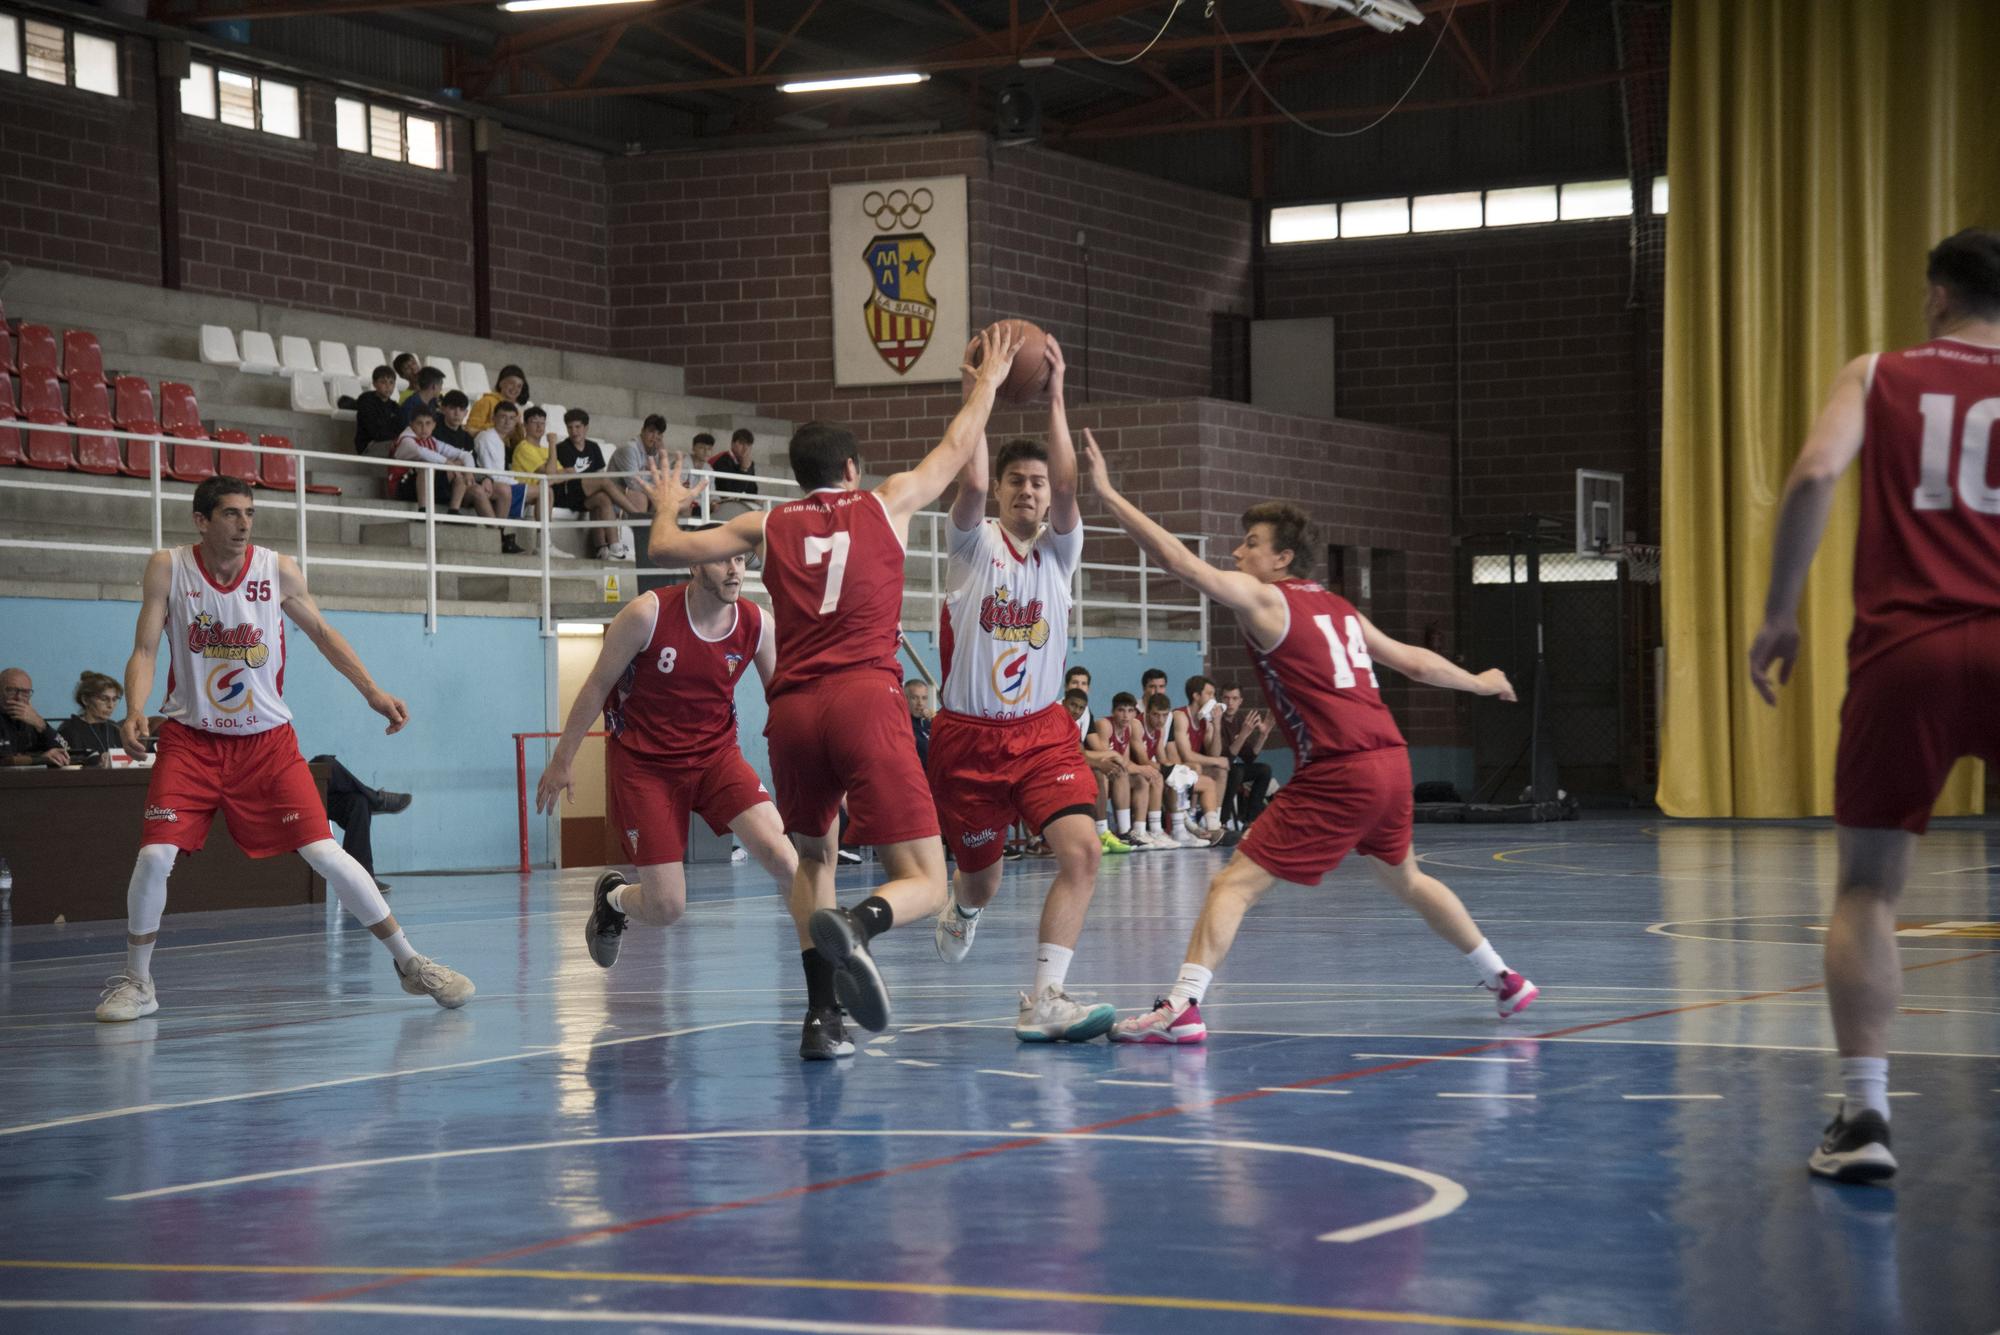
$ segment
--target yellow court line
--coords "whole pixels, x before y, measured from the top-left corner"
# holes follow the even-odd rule
[[[1001,1287],[814,1278],[793,1278],[666,1273],[496,1268],[182,1264],[0,1259],[0,1270],[33,1270],[324,1277],[388,1277],[418,1279],[518,1279],[551,1281],[807,1290],[994,1299],[1007,1301],[1282,1316],[1514,1333],[1518,1335],[1646,1335],[1650,1333],[1471,1317],[1160,1295],[1084,1293]],[[326,1303],[328,1311],[338,1311],[340,1303]]]

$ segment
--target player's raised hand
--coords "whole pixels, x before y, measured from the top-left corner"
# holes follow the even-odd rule
[[[127,715],[120,727],[121,740],[128,757],[135,761],[143,760],[148,752],[147,745],[150,727],[149,720],[143,712],[134,712]]]
[[[1066,364],[1060,345],[1054,335],[1047,335],[1045,339],[1046,359],[1050,367],[1048,383],[1048,396],[1051,404],[1063,404]]]
[[[378,688],[372,691],[367,698],[368,706],[390,722],[384,735],[394,735],[408,723],[408,709],[404,702]]]
[[[559,797],[566,797],[573,802],[573,782],[571,766],[568,762],[552,757],[538,780],[536,792],[536,813],[541,814],[554,810]]]
[[[969,399],[977,379],[979,359],[983,348],[983,333],[974,335],[968,342],[962,356],[960,369],[962,397]]]
[[[676,453],[669,456],[664,467],[656,459],[648,460],[647,469],[649,488],[654,504],[654,513],[658,516],[671,515],[677,517],[687,511],[706,487],[709,480],[705,478],[691,488],[685,482],[683,474],[689,460],[686,455]]]
[[[1084,474],[1089,478],[1094,489],[1101,493],[1113,490],[1103,454],[1090,429],[1086,428],[1082,431],[1083,443],[1081,454]]]
[[[1496,668],[1477,674],[1476,679],[1480,685],[1480,694],[1511,702],[1517,701],[1517,693],[1503,670]]]
[[[1771,669],[1777,664],[1777,685],[1788,684],[1797,658],[1800,642],[1800,633],[1795,618],[1767,619],[1756,634],[1749,652],[1749,674],[1753,686],[1767,704],[1776,705],[1776,688],[1771,680]]]
[[[979,339],[983,343],[981,360],[977,369],[978,378],[996,388],[1006,380],[1026,339],[1018,326],[1002,321],[990,326],[980,334]]]

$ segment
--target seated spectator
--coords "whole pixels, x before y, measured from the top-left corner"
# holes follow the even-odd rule
[[[509,438],[509,465],[516,482],[525,485],[523,517],[538,519],[541,513],[541,500],[545,489],[540,480],[555,443],[554,437],[546,431],[546,411],[537,404],[521,409],[521,425]]]
[[[1216,688],[1209,678],[1199,674],[1186,680],[1184,687],[1188,704],[1173,711],[1174,734],[1185,763],[1202,775],[1214,779],[1219,787],[1227,775],[1228,763],[1222,754],[1220,730],[1213,725],[1223,710],[1216,698]]]
[[[1207,846],[1220,838],[1219,820],[1220,782],[1196,763],[1196,758],[1187,742],[1177,734],[1172,704],[1164,693],[1148,697],[1140,731],[1147,761],[1160,768],[1166,780],[1165,810],[1176,818],[1168,837],[1183,847]],[[1175,771],[1185,769],[1194,779],[1178,788],[1174,784]],[[1201,830],[1203,812],[1209,813],[1206,830]]]
[[[396,394],[397,403],[402,404],[416,392],[420,372],[422,368],[420,360],[415,354],[405,352],[395,355],[392,364],[393,372],[404,382],[404,387]]]
[[[113,752],[122,754],[123,744],[119,726],[114,717],[116,708],[123,695],[122,687],[113,677],[94,671],[84,671],[73,695],[80,712],[58,724],[58,733],[74,762],[93,767],[108,766]]]
[[[1066,671],[1064,687],[1066,693],[1073,690],[1081,691],[1085,696],[1083,713],[1078,719],[1080,735],[1087,737],[1095,720],[1089,705],[1089,693],[1093,679],[1088,668],[1079,664],[1071,667]]]
[[[432,410],[434,422],[440,420],[438,400],[443,392],[443,372],[437,368],[427,366],[418,372],[415,393],[406,397],[403,402],[404,415],[406,424],[420,406]]]
[[[568,409],[564,417],[567,437],[556,445],[554,456],[543,463],[541,471],[548,476],[566,479],[551,489],[551,503],[557,507],[581,513],[602,521],[615,520],[621,491],[612,480],[596,475],[606,471],[606,462],[599,443],[588,436],[589,413],[580,407]],[[615,527],[588,529],[590,544],[599,560],[630,560],[632,552],[619,538]]]
[[[1164,835],[1161,820],[1164,792],[1164,773],[1143,753],[1137,701],[1130,693],[1120,692],[1113,696],[1111,715],[1097,719],[1086,742],[1086,753],[1108,752],[1123,759],[1128,805],[1121,814],[1114,804],[1114,820],[1120,836],[1135,848],[1164,848],[1178,846]]]
[[[1272,774],[1270,766],[1255,760],[1275,724],[1268,710],[1243,708],[1243,692],[1233,685],[1224,689],[1221,696],[1223,711],[1220,726],[1223,753],[1230,763],[1228,782],[1224,795],[1223,820],[1245,830],[1260,815],[1267,800]]]
[[[472,469],[477,462],[471,453],[437,440],[434,436],[435,416],[429,405],[420,403],[413,412],[408,426],[397,441],[393,457],[399,460],[455,466],[431,470],[437,507],[447,512],[455,512],[468,501],[476,512],[489,519],[495,515],[484,491],[471,492]],[[414,474],[405,480],[397,499],[414,501],[419,498],[418,483]]]
[[[356,424],[354,439],[355,453],[388,458],[407,422],[395,396],[396,372],[387,365],[374,368],[371,376],[372,388],[355,399]]]
[[[469,399],[462,391],[452,390],[439,396],[437,402],[438,420],[433,432],[435,438],[454,447],[472,451],[475,436],[464,426],[469,409]]]
[[[618,479],[626,497],[619,508],[629,515],[646,515],[651,513],[651,499],[644,473],[654,464],[664,465],[664,433],[667,427],[666,419],[657,413],[644,418],[639,438],[618,448],[611,456],[610,471],[615,474],[630,473],[640,476]]]
[[[523,371],[519,366],[510,364],[502,367],[496,380],[494,389],[483,395],[473,404],[468,420],[468,427],[475,432],[485,429],[491,422],[492,413],[501,401],[512,402],[525,411],[530,402],[529,387]]]
[[[508,471],[510,459],[509,438],[515,434],[518,426],[518,408],[509,401],[496,406],[491,424],[472,438],[470,450],[481,472],[469,489],[484,492],[495,514],[517,519],[523,512],[528,486],[517,481]],[[501,547],[503,554],[519,555],[524,553],[513,531],[503,530]]]
[[[904,680],[903,689],[909,709],[916,748],[920,762],[927,768],[931,726],[934,715],[929,699],[929,684],[922,680],[913,678]]]
[[[754,477],[754,464],[751,457],[754,444],[754,434],[748,429],[740,428],[734,431],[729,448],[708,458],[707,467],[717,472],[736,476],[715,478],[713,488],[716,492],[755,495],[759,493],[758,485],[749,479]],[[698,443],[704,438],[696,437]]]
[[[32,706],[33,685],[30,675],[22,668],[9,668],[0,672],[0,764],[13,766],[42,765],[60,768],[70,763],[69,753],[59,734]]]
[[[1080,686],[1066,687],[1062,703],[1083,734],[1085,759],[1096,778],[1098,792],[1095,813],[1102,850],[1106,853],[1130,853],[1133,848],[1110,830],[1112,815],[1123,817],[1122,824],[1129,830],[1129,785],[1125,775],[1126,764],[1107,749],[1090,747],[1089,693]]]
[[[372,840],[372,814],[400,814],[412,803],[412,794],[375,789],[361,783],[334,755],[313,756],[311,763],[330,765],[326,796],[326,809],[329,820],[343,828],[343,848],[373,877]],[[386,893],[392,887],[376,879],[377,890]]]
[[[1142,675],[1141,690],[1137,698],[1142,702],[1149,702],[1154,695],[1166,696],[1167,692],[1167,675],[1163,669],[1155,668],[1147,669]]]

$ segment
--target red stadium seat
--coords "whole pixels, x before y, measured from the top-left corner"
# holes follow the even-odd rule
[[[113,420],[118,429],[138,434],[159,434],[160,430],[155,408],[152,386],[144,378],[135,376],[119,376],[114,385],[114,409]],[[127,476],[150,477],[150,443],[127,441],[124,453],[125,459],[122,470]]]
[[[103,358],[100,343],[95,334],[85,330],[67,330],[63,336],[63,378],[74,385],[79,381],[102,384],[104,380]]]
[[[253,482],[257,480],[260,456],[251,450],[228,448],[232,446],[247,446],[251,443],[249,434],[239,429],[219,428],[214,435],[218,446],[216,464],[218,473]]]
[[[163,381],[160,385],[162,420],[161,424],[164,434],[175,438],[165,473],[178,481],[197,484],[216,474],[215,449],[205,444],[195,444],[210,439],[201,421],[194,393],[190,386],[176,382]]]
[[[24,369],[22,377],[20,415],[32,423],[67,426],[69,419],[63,404],[61,387],[52,368],[38,367],[32,370]],[[27,437],[23,462],[32,467],[54,470],[70,470],[74,465],[72,439],[67,432],[29,431]]]
[[[69,391],[70,420],[77,426],[105,430],[115,429],[107,387],[100,379],[77,378],[71,381]],[[123,460],[119,442],[103,436],[82,435],[76,438],[76,467],[81,471],[96,474],[116,474],[122,471]]]
[[[20,463],[22,456],[22,443],[19,429],[13,424],[17,418],[12,376],[0,372],[0,466],[12,466]]]
[[[262,467],[257,483],[268,488],[290,490],[295,488],[297,480],[297,464],[295,456],[282,454],[264,454],[260,456]],[[259,444],[267,448],[288,450],[294,448],[290,438],[282,435],[264,434],[259,437]],[[337,496],[342,494],[339,487],[329,484],[308,484],[306,489],[308,493]]]
[[[4,319],[0,319],[0,370],[12,373],[18,370],[18,362],[16,350],[16,341],[12,330],[5,326]]]
[[[19,368],[24,374],[31,370],[46,370],[53,375],[58,373],[60,365],[58,347],[54,331],[49,326],[25,324],[19,328],[18,337],[17,356]]]

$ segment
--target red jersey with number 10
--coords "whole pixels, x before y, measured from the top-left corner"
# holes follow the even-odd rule
[[[879,497],[872,490],[824,488],[770,510],[764,530],[763,581],[771,599],[777,634],[775,671],[767,693],[773,698],[833,673],[876,668],[901,681],[897,639],[904,588],[904,548]]]
[[[693,625],[687,607],[687,585],[651,593],[657,604],[654,627],[644,649],[628,665],[605,705],[605,720],[615,746],[648,759],[698,768],[737,744],[736,684],[752,664],[766,630],[763,610],[747,600],[738,600],[729,629],[713,641],[702,636]]]
[[[1274,718],[1289,740],[1300,769],[1315,760],[1406,745],[1380,693],[1358,613],[1351,603],[1310,580],[1287,579],[1274,586],[1285,598],[1288,616],[1284,632],[1276,645],[1265,650],[1244,637],[1257,668]]]
[[[1857,667],[1883,651],[1930,630],[1975,617],[2000,614],[2000,491],[1989,456],[2000,420],[2000,348],[1943,338],[1907,350],[1881,354],[1875,361],[1867,389],[1862,457],[1862,499],[1853,580],[1855,620],[1849,647],[1850,667]]]

